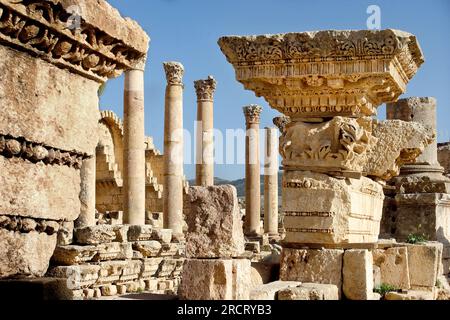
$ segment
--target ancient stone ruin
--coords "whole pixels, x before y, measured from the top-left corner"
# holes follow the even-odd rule
[[[164,151],[156,149],[153,138],[145,135],[144,72],[150,38],[135,21],[123,17],[104,0],[76,0],[81,12],[72,14],[72,0],[0,0],[0,154],[0,287],[16,297],[14,289],[42,285],[41,297],[32,296],[35,291],[20,291],[19,297],[74,300],[119,299],[137,293],[187,300],[427,300],[450,299],[450,216],[449,143],[436,143],[436,100],[431,97],[398,99],[425,60],[416,36],[399,30],[325,31],[253,36],[224,36],[217,41],[228,62],[234,67],[238,81],[281,113],[260,137],[260,117],[265,108],[251,103],[243,107],[242,127],[246,128],[245,204],[239,202],[235,186],[214,184],[214,92],[221,83],[210,76],[194,81],[197,100],[197,152],[195,186],[190,186],[184,174],[183,142],[184,65],[173,60],[162,65],[166,77],[164,133]],[[123,121],[113,111],[99,110],[98,89],[108,80],[124,74]],[[377,107],[387,102],[387,121],[377,120]],[[278,174],[282,171],[282,194],[278,195]],[[264,169],[264,187],[261,193],[261,165]],[[264,159],[260,159],[259,145],[264,145]]]

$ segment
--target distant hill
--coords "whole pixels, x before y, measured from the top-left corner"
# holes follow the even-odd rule
[[[217,177],[215,177],[215,185],[220,185],[229,184],[235,186],[237,190],[237,193],[238,197],[244,197],[245,195],[245,178],[232,181],[224,179]],[[264,175],[261,175],[261,195],[263,195],[264,189]],[[278,176],[279,186],[279,193],[281,196],[281,185],[282,173],[280,172]],[[195,185],[195,180],[190,180],[189,183],[191,185]]]

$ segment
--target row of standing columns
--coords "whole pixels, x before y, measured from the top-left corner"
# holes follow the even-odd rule
[[[261,212],[261,182],[259,150],[260,142],[259,131],[260,133],[260,119],[262,107],[253,104],[243,107],[246,123],[246,137],[245,200],[246,211],[244,229],[246,236],[251,237],[259,237],[261,234],[260,218]],[[264,233],[269,235],[269,237],[278,237],[278,231],[278,142],[277,129],[265,127],[264,183]]]
[[[184,147],[183,136],[183,82],[184,68],[179,62],[165,62],[164,67],[167,83],[165,95],[164,134],[164,190],[163,195],[164,227],[173,230],[174,239],[183,239],[183,151]],[[141,225],[145,224],[145,155],[144,140],[145,136],[144,117],[144,70],[135,69],[125,72],[124,103],[124,224]],[[214,115],[213,98],[217,83],[211,75],[207,79],[194,82],[197,96],[196,159],[196,184],[200,186],[214,186]],[[247,133],[246,138],[246,202],[245,233],[249,236],[260,236],[260,214],[261,202],[260,179],[259,138],[260,115],[263,108],[256,105],[244,106]],[[277,131],[273,128],[266,128],[264,182],[264,232],[272,236],[278,235],[278,170]],[[95,155],[84,162],[81,171],[81,213],[77,221],[77,227],[91,226],[95,224],[95,210],[96,160]]]

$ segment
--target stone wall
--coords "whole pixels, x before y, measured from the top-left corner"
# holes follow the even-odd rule
[[[72,223],[80,214],[80,172],[82,161],[92,157],[97,143],[98,95],[99,86],[109,78],[116,77],[126,70],[145,63],[149,40],[145,32],[132,20],[124,18],[104,0],[77,0],[76,5],[81,9],[79,25],[72,26],[70,8],[74,1],[22,1],[0,0],[0,103],[2,110],[0,117],[0,181],[1,189],[0,212],[0,245],[2,252],[0,259],[0,278],[28,276],[43,276],[56,244],[56,230],[66,223]]]
[[[176,294],[184,261],[184,244],[172,242],[172,235],[171,231],[150,226],[98,225],[91,227],[87,227],[75,230],[72,243],[56,247],[47,276],[64,279],[60,282],[59,299],[83,299],[98,298],[102,296],[109,296],[122,295],[126,293],[145,292],[164,294]]]

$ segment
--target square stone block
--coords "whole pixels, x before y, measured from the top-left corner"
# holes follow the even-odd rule
[[[415,245],[409,244],[405,244],[408,251],[408,264],[411,288],[413,290],[419,290],[430,291],[436,284],[440,267],[442,251],[443,247],[441,243],[429,243]]]
[[[236,188],[229,185],[220,185],[222,186],[200,187],[190,187],[188,193],[184,198],[184,208],[185,216],[188,227],[186,235],[186,256],[189,258],[223,258],[236,257],[244,252],[244,238],[242,226],[242,222],[239,210]]]
[[[368,250],[346,250],[344,254],[343,271],[343,292],[347,299],[354,300],[370,300],[373,295],[374,282],[373,275],[373,260],[372,253]]]
[[[339,179],[323,174],[306,171],[285,171],[283,175],[283,185],[282,208],[286,233],[285,242],[299,244],[328,244],[337,246],[342,245],[377,242],[380,229],[380,222],[382,214],[384,196],[382,186],[370,179],[363,177],[356,179],[351,178]]]
[[[340,293],[342,285],[342,272],[344,251],[335,249],[324,249],[320,250],[310,249],[301,249],[283,248],[281,256],[280,269],[280,280],[285,281],[297,281],[305,283],[333,284],[337,286]]]
[[[114,226],[110,225],[98,225],[94,226],[90,226],[81,228],[76,228],[74,231],[74,235],[76,243],[82,245],[95,245],[104,243],[108,243],[112,242],[116,240],[116,234]]]
[[[186,300],[248,300],[249,296],[250,282],[251,264],[249,260],[245,259],[187,259],[185,263],[181,277],[181,282],[178,291],[179,299]]]
[[[407,247],[394,247],[383,250],[384,249],[379,249],[373,250],[373,258],[374,264],[380,268],[381,276],[381,283],[390,285],[398,289],[403,289],[407,290],[410,289],[411,285],[409,273],[408,252]]]

